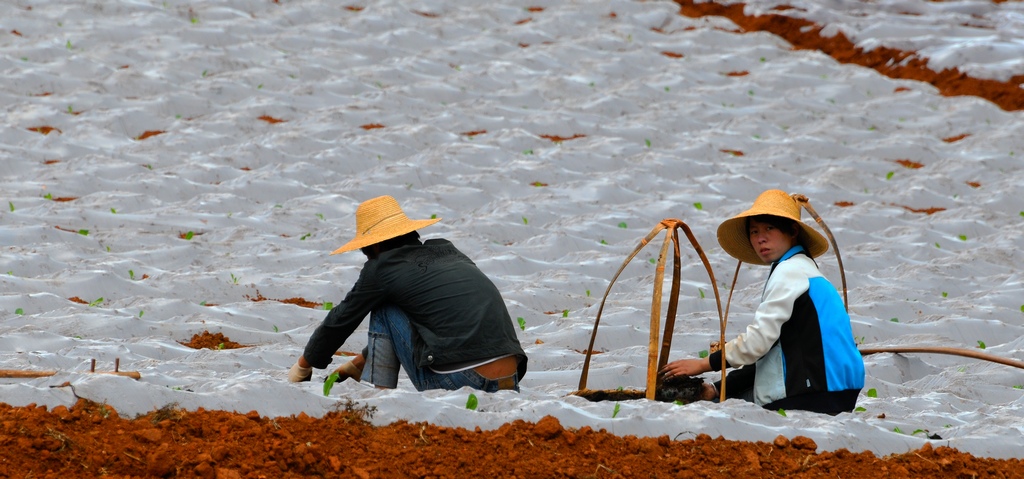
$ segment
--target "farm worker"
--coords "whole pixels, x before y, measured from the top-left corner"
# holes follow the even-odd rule
[[[497,288],[472,261],[446,239],[431,239],[421,242],[417,230],[436,223],[439,219],[411,220],[392,196],[382,196],[362,202],[356,210],[356,231],[353,239],[330,254],[337,254],[359,249],[367,258],[357,280],[342,302],[333,308],[311,335],[303,352],[289,371],[289,382],[310,381],[312,368],[325,369],[335,353],[366,317],[370,315],[368,342],[365,350],[337,369],[339,379],[356,378],[383,388],[396,388],[401,364],[417,390],[456,389],[466,386],[486,392],[516,390],[527,369],[527,358],[517,338],[513,323]]]
[[[741,261],[771,267],[753,322],[744,332],[704,359],[682,359],[667,364],[660,372],[664,377],[693,376],[720,369],[723,350],[728,367],[737,368],[727,375],[726,397],[747,400],[771,410],[783,409],[809,410],[833,415],[854,409],[858,395],[864,384],[864,362],[856,346],[849,317],[835,288],[819,271],[813,259],[828,251],[828,243],[822,235],[800,220],[800,206],[791,196],[780,190],[768,190],[759,195],[750,209],[722,223],[717,230],[718,242],[728,254]],[[719,382],[706,385],[701,397],[708,399],[719,397]]]

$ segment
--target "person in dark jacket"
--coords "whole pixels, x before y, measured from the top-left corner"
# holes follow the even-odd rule
[[[860,390],[864,387],[864,364],[855,342],[849,317],[837,290],[819,271],[813,259],[827,251],[828,244],[824,237],[800,220],[800,205],[782,190],[767,190],[756,199],[752,208],[722,223],[718,230],[719,243],[728,254],[743,262],[772,266],[753,322],[744,332],[706,359],[682,359],[667,364],[660,372],[667,378],[684,375],[693,376],[719,369],[724,351],[727,367],[736,368],[726,378],[726,397],[745,399],[771,410],[786,409],[806,410],[832,414],[854,410]],[[704,399],[717,398],[720,384],[705,385]]]
[[[421,242],[417,230],[435,223],[441,219],[413,220],[407,217],[393,197],[382,196],[362,202],[356,210],[356,238],[331,253],[336,254],[359,249],[368,257],[357,280],[342,302],[333,308],[309,338],[303,353],[289,371],[289,381],[296,382],[311,380],[312,368],[324,369],[331,363],[333,356],[365,318],[370,315],[368,342],[363,352],[337,369],[340,379],[355,378],[383,388],[396,388],[401,365],[417,390],[440,389],[454,390],[466,386],[483,391],[516,390],[527,369],[527,358],[517,338],[513,323],[498,289],[480,269],[448,240],[432,239]]]

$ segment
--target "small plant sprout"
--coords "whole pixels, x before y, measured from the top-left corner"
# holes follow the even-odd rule
[[[650,148],[651,146],[651,141],[649,139],[645,139],[645,144],[647,148]]]
[[[967,239],[968,239],[966,235],[959,235],[959,239],[962,241],[967,241]]]
[[[628,228],[627,223],[625,222],[620,222],[618,225],[619,228],[623,228],[624,229]]]
[[[117,214],[117,212],[115,208],[110,208],[111,213],[113,214]]]
[[[1019,390],[1024,389],[1024,385],[1015,385],[1014,384],[1013,389],[1017,389]]]
[[[612,419],[613,418],[615,418],[620,411],[620,405],[617,401],[613,409]]]
[[[14,207],[13,202],[9,202],[9,207],[11,212],[14,212],[15,210],[15,205]]]
[[[568,309],[564,309],[562,312],[562,317],[564,318],[568,317],[569,310]]]
[[[854,409],[854,412],[864,412],[868,411],[864,408],[859,406]]]
[[[526,327],[526,322],[524,318],[522,317],[517,317],[517,321],[521,330],[525,331]]]
[[[700,299],[705,299],[705,294],[702,288],[698,288],[698,291]]]
[[[942,292],[941,295],[943,298],[947,298],[948,297],[948,293],[946,292]]]
[[[470,393],[467,399],[466,405],[466,409],[472,410],[476,411],[479,403],[478,399],[476,395],[472,393]]]
[[[100,304],[104,301],[104,297],[100,297],[95,300],[89,303],[90,308],[91,307],[94,307]]]
[[[183,236],[183,239],[187,240],[191,240],[193,237],[195,232],[189,231]]]
[[[585,292],[587,297],[590,297],[591,293],[592,292],[588,289],[587,288],[586,292]]]
[[[928,435],[928,431],[923,429],[915,429],[911,434],[911,435],[915,435],[919,433],[924,433],[926,437]]]
[[[656,262],[655,257],[654,259],[653,257],[649,259],[649,262],[652,264],[656,264]]]
[[[235,276],[232,272],[230,275],[233,284],[237,285],[240,278],[240,277]]]
[[[138,316],[140,318],[142,318],[144,314],[144,310],[140,310]]]
[[[526,225],[528,224],[528,220],[525,216],[521,218],[524,225]]]
[[[305,240],[312,235],[310,234],[312,233],[306,233],[300,237],[300,241],[304,241]]]
[[[336,372],[332,372],[325,381],[323,387],[323,392],[324,396],[329,396],[330,391],[338,379],[340,375]]]
[[[709,354],[708,350],[702,350],[698,352],[698,354],[699,358],[704,359],[702,358],[706,358],[710,355]]]
[[[324,310],[329,310],[333,309],[333,303],[331,302],[325,302],[324,305]]]
[[[130,269],[128,272],[129,276],[131,280],[135,280],[135,276],[134,271]]]
[[[606,245],[609,244],[605,241],[607,240],[601,239],[599,243],[603,245]]]
[[[980,340],[977,341],[978,345],[978,348],[982,349],[986,349],[986,345],[984,341]]]
[[[22,308],[18,308],[15,310],[15,314],[19,315],[23,315],[24,314],[24,310]]]
[[[894,317],[890,319],[891,322],[898,323],[899,321],[900,320],[896,317]]]
[[[72,44],[70,40],[67,40],[66,45],[66,49],[69,50],[73,50],[73,48]]]
[[[531,155],[535,152],[531,149],[527,149],[522,151],[522,154],[527,155]]]
[[[869,389],[868,389],[866,393],[865,393],[867,397],[876,398],[877,398],[877,392],[875,388],[871,388]]]
[[[941,248],[940,244],[937,242],[934,244],[936,248]]]
[[[275,325],[273,325],[273,331],[276,332],[274,333],[279,332],[279,331],[278,327]]]
[[[786,417],[787,417],[787,415],[784,409],[781,408],[777,411],[781,416]]]
[[[895,172],[893,171],[889,171],[886,175],[886,180],[890,180],[893,177]]]
[[[903,433],[899,427],[897,426],[898,427],[894,427],[893,431],[899,434],[903,434]]]
[[[325,218],[323,214],[321,213],[316,213],[316,215],[321,221],[325,220]]]
[[[700,202],[696,202],[692,205],[698,210],[702,210],[702,203]]]
[[[431,217],[431,219],[436,219],[437,217],[437,215],[436,214],[432,214]]]
[[[222,342],[223,343],[219,343],[217,349],[219,350],[223,350],[225,348],[225,344]]]

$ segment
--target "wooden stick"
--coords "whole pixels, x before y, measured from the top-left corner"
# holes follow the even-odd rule
[[[59,371],[42,371],[22,370],[0,369],[0,378],[32,378],[47,377],[56,375]],[[129,377],[137,380],[141,379],[141,374],[136,371],[122,371],[102,372],[90,371],[89,374],[110,374],[120,376]]]
[[[948,347],[936,347],[913,346],[909,347],[875,348],[863,348],[859,350],[862,356],[879,353],[892,353],[896,354],[907,353],[925,353],[944,354],[961,356],[993,362],[1018,368],[1024,369],[1024,361],[1015,360],[967,349]]]

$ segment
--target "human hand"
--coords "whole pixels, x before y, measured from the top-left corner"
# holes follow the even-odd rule
[[[312,374],[312,367],[301,367],[297,361],[289,370],[288,378],[289,382],[298,383],[296,382],[310,381]]]
[[[707,359],[682,359],[666,364],[659,372],[664,378],[668,379],[679,376],[695,376],[710,371],[711,368]]]

